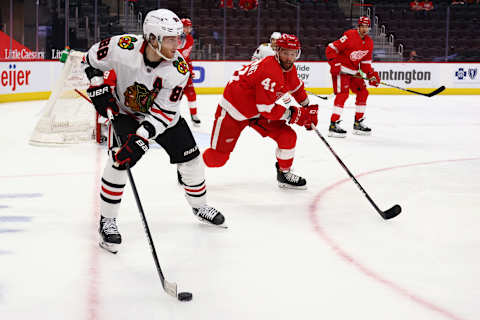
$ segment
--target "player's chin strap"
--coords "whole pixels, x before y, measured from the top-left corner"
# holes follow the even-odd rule
[[[158,49],[154,47],[153,46],[150,42],[149,40],[148,43],[148,44],[151,49],[158,55],[162,58],[168,61],[172,60],[174,58],[172,57],[173,58],[168,58],[164,56],[161,52],[161,45],[159,42],[159,47]]]

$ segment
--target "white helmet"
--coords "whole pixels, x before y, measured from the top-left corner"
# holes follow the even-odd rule
[[[281,33],[279,32],[273,32],[270,37],[270,41],[272,41],[272,39],[277,40],[281,38]]]
[[[273,32],[270,37],[270,45],[273,50],[277,49],[276,48],[276,41],[281,38],[282,34],[279,32]]]
[[[164,36],[180,36],[183,32],[183,24],[175,13],[167,9],[159,9],[148,12],[145,18],[143,25],[143,31],[145,40],[147,40],[150,47],[158,54],[163,58],[167,60],[171,60],[164,56],[161,52],[161,44]],[[159,45],[158,49],[154,48],[150,42],[150,40],[157,40]]]

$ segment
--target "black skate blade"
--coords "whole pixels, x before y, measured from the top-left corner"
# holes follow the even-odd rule
[[[386,220],[391,219],[395,217],[401,213],[401,207],[397,204],[391,208],[381,213],[382,217]]]
[[[117,254],[118,250],[117,245],[113,244],[109,244],[104,242],[105,241],[100,241],[99,244],[100,247],[108,252],[112,253],[113,254]]]

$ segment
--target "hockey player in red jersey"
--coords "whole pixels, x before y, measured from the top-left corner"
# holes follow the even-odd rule
[[[109,130],[109,156],[101,179],[100,202],[100,220],[99,231],[101,238],[100,247],[115,253],[122,240],[116,222],[127,178],[126,163],[132,168],[148,151],[151,143],[157,142],[169,156],[170,163],[175,164],[181,177],[187,201],[192,208],[193,214],[203,221],[219,226],[223,225],[225,218],[219,211],[207,204],[203,162],[197,145],[188,125],[181,115],[179,109],[182,92],[189,78],[188,64],[177,50],[180,36],[183,30],[183,25],[175,13],[166,9],[152,10],[146,15],[143,26],[144,36],[129,34],[114,36],[93,45],[89,50],[85,59],[85,72],[90,83],[87,93],[99,114],[106,117],[108,108],[115,114],[115,134],[121,139],[121,145],[117,145]],[[156,167],[153,172],[160,173]]]
[[[194,126],[200,126],[201,122],[197,115],[196,98],[196,94],[193,83],[193,66],[190,59],[190,54],[193,48],[194,44],[194,40],[191,34],[192,28],[192,21],[187,18],[181,19],[183,26],[183,33],[178,51],[182,54],[186,61],[189,67],[190,72],[190,76],[188,80],[187,84],[184,90],[184,95],[187,96],[188,104],[192,122]]]
[[[346,101],[349,95],[349,90],[356,94],[356,110],[353,128],[353,133],[361,135],[370,135],[372,130],[363,123],[368,93],[364,80],[359,78],[359,70],[365,73],[369,80],[369,84],[373,86],[378,86],[380,82],[379,74],[371,67],[372,60],[373,42],[368,35],[370,27],[370,19],[367,17],[360,17],[358,21],[358,25],[357,29],[352,29],[345,32],[341,38],[329,44],[326,49],[326,56],[330,67],[335,97],[331,121],[329,128],[329,136],[334,137],[345,137],[346,131],[339,126],[340,118]]]
[[[317,125],[318,105],[310,105],[303,83],[298,77],[294,63],[300,55],[300,41],[293,35],[283,34],[278,41],[275,55],[251,62],[235,72],[225,89],[216,111],[214,124],[211,137],[211,147],[204,151],[203,156],[205,164],[209,167],[221,167],[227,162],[243,129],[247,126],[251,127],[263,137],[268,137],[277,142],[276,159],[277,179],[280,187],[306,189],[306,180],[290,171],[293,162],[296,142],[296,133],[288,124],[294,124],[311,129],[311,125]],[[284,107],[276,102],[286,94],[290,94],[302,107]]]

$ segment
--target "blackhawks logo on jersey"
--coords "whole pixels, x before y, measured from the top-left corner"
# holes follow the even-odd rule
[[[146,113],[151,108],[159,90],[150,90],[144,85],[134,81],[134,84],[128,87],[124,93],[125,101],[125,105],[133,110],[133,111]]]
[[[130,36],[122,36],[119,40],[118,45],[120,48],[125,49],[132,50],[134,47],[134,43],[137,42],[137,38]]]
[[[184,59],[182,57],[178,57],[178,59],[173,61],[173,65],[176,67],[178,72],[182,74],[186,74],[189,70],[188,71],[188,66]]]

